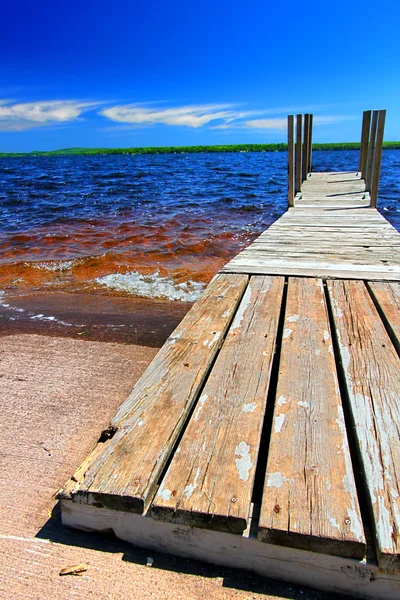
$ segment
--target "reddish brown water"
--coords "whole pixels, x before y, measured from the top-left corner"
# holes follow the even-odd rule
[[[161,277],[169,276],[178,283],[190,280],[206,283],[233,256],[250,242],[256,236],[245,232],[212,232],[195,219],[185,223],[177,219],[170,219],[157,226],[143,226],[111,218],[44,226],[24,233],[9,234],[0,239],[0,289],[37,289],[43,286],[67,290],[92,290],[98,286],[94,279],[115,273],[123,274],[133,271],[144,274],[152,274],[158,271]]]

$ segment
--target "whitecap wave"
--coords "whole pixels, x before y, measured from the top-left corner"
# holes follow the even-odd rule
[[[169,277],[164,277],[160,276],[158,271],[150,275],[144,275],[134,271],[123,274],[118,273],[96,278],[96,282],[112,289],[142,297],[166,299],[176,301],[195,302],[200,296],[204,288],[204,284],[199,282],[189,281],[181,283],[176,283]]]
[[[69,270],[73,267],[82,262],[78,260],[68,260],[66,261],[48,261],[37,263],[24,263],[37,269],[56,272],[64,272]]]

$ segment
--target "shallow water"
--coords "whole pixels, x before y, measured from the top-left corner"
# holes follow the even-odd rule
[[[12,294],[39,290],[110,293],[193,301],[220,267],[264,230],[286,210],[287,153],[206,153],[199,154],[30,157],[0,159],[0,204],[2,209],[0,225],[0,289]],[[379,209],[400,230],[400,150],[383,151]],[[313,170],[357,170],[358,151],[338,151],[334,152],[313,152]]]

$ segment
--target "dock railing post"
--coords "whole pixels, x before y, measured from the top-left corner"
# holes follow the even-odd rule
[[[375,147],[372,169],[370,192],[370,207],[377,207],[377,201],[381,166],[382,148],[383,144],[384,130],[386,114],[386,110],[380,110],[378,113],[377,130],[376,134]]]
[[[307,173],[311,173],[312,169],[312,138],[313,118],[313,114],[309,114],[309,139],[308,148],[307,169]]]
[[[375,152],[376,138],[377,127],[378,117],[378,111],[374,110],[372,114],[372,121],[369,139],[368,152],[366,173],[365,182],[365,190],[371,192],[372,174],[373,165]]]
[[[362,129],[361,133],[360,152],[358,171],[359,171],[362,179],[365,179],[366,175],[366,171],[368,154],[369,139],[371,120],[371,110],[363,111]]]
[[[295,157],[295,193],[301,192],[302,174],[302,114],[297,114],[296,121],[296,134]]]
[[[303,140],[302,157],[302,181],[305,181],[307,179],[308,171],[308,157],[309,153],[308,149],[309,141],[309,119],[310,115],[305,113],[304,118]]]
[[[289,208],[294,206],[294,116],[289,114],[288,119],[288,206]]]

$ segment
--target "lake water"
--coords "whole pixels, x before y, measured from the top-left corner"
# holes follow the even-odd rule
[[[287,209],[287,154],[278,153],[227,153],[0,158],[0,302],[7,307],[8,298],[50,292],[59,296],[67,293],[116,296],[128,295],[191,302],[197,298],[204,286],[225,263],[253,240]],[[400,230],[400,150],[383,151],[379,208],[388,220]],[[358,151],[313,152],[313,170],[357,170]]]

